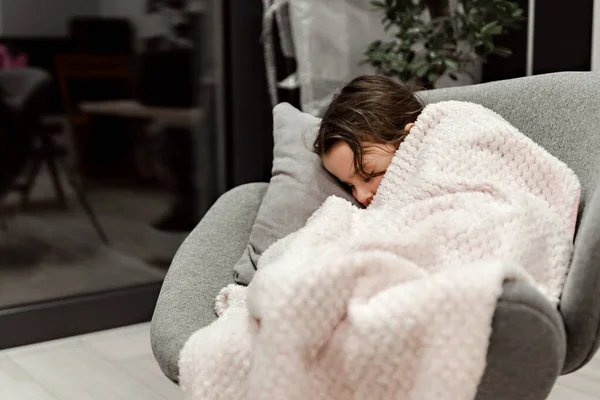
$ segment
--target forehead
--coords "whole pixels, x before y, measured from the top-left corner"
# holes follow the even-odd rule
[[[323,156],[322,160],[325,168],[331,173],[342,180],[346,179],[354,174],[355,170],[354,163],[354,155],[348,144],[342,141],[339,141],[333,145],[329,152]]]

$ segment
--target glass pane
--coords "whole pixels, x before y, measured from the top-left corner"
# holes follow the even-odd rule
[[[220,34],[213,34],[220,12],[219,1],[176,0],[112,0],[92,1],[68,0],[41,2],[34,0],[3,0],[0,16],[0,162],[3,170],[0,180],[0,312],[22,306],[100,294],[104,296],[148,293],[137,311],[129,312],[131,321],[150,315],[158,292],[176,250],[220,192],[225,191],[224,153],[221,138],[223,119],[220,61]],[[119,320],[120,307],[113,311]],[[90,319],[96,313],[90,308]]]

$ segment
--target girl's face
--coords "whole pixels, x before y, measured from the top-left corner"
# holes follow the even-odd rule
[[[342,141],[338,141],[322,159],[324,167],[341,182],[351,188],[352,194],[356,200],[366,207],[370,204],[377,191],[384,174],[371,178],[363,178],[357,172],[354,163],[354,155],[348,144]],[[396,150],[393,146],[366,143],[362,145],[369,150],[363,154],[363,167],[366,172],[373,173],[381,173],[385,172],[391,162]]]

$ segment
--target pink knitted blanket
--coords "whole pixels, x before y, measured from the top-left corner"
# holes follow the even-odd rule
[[[222,291],[216,305],[221,318],[191,336],[180,356],[180,383],[188,399],[199,400],[223,399],[332,400],[360,399],[473,400],[485,367],[492,317],[505,279],[527,280],[556,305],[568,270],[580,190],[578,179],[570,169],[493,112],[476,104],[457,102],[443,102],[427,106],[395,156],[370,207],[364,211],[339,198],[330,197],[299,231],[277,242],[262,256],[258,271],[248,289],[231,285]]]

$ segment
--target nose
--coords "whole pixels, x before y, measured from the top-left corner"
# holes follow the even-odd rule
[[[359,187],[354,186],[356,187],[353,187],[353,195],[356,200],[366,207],[367,206],[368,206],[372,199],[373,195],[370,191]]]

